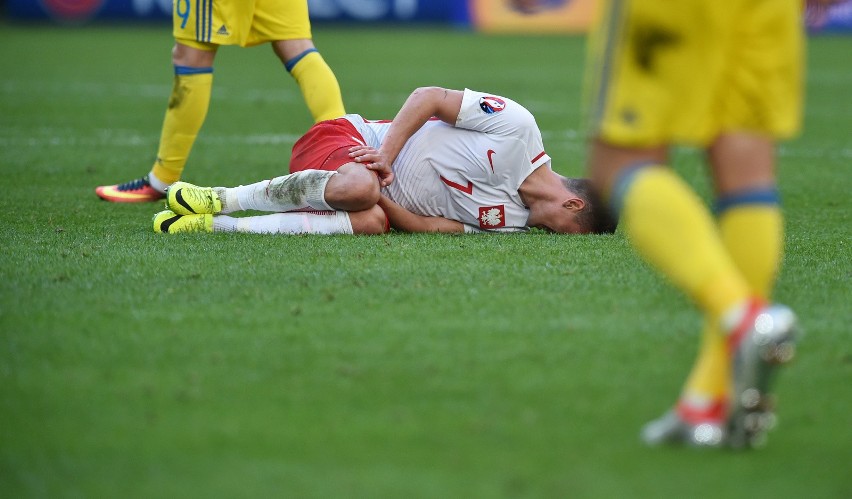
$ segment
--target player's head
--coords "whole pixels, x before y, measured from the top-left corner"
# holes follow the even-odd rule
[[[605,203],[598,195],[588,179],[562,177],[562,181],[565,188],[582,201],[582,205],[573,210],[569,210],[571,220],[570,225],[577,229],[565,232],[604,234],[615,232],[617,224],[616,218],[612,216]]]

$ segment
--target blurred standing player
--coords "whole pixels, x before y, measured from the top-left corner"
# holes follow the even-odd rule
[[[783,246],[783,223],[775,175],[775,141],[796,135],[801,123],[803,44],[802,0],[682,0],[662,3],[651,0],[606,0],[591,46],[589,76],[591,127],[589,170],[593,184],[611,204],[634,248],[699,306],[706,316],[702,345],[695,365],[673,409],[644,428],[641,436],[647,444],[684,443],[688,445],[746,447],[760,445],[774,422],[770,382],[775,368],[793,358],[797,330],[796,317],[787,307],[767,304],[775,280]],[[671,144],[691,144],[705,149],[715,188],[715,221],[697,194],[666,165]]]
[[[179,180],[196,137],[206,117],[212,90],[213,64],[219,45],[252,46],[269,42],[286,69],[296,81],[315,122],[336,118],[345,114],[338,80],[312,43],[307,0],[178,0],[174,0],[173,33],[176,40],[172,53],[175,75],[162,129],[157,158],[150,172],[144,177],[121,184],[96,187],[96,194],[103,199],[114,202],[142,202],[160,200],[169,185]]]
[[[603,0],[596,30],[591,38],[587,79],[591,139],[588,169],[594,186],[610,204],[635,249],[697,304],[707,317],[699,356],[674,408],[642,429],[642,437],[647,444],[678,443],[696,446],[750,447],[761,444],[774,420],[770,383],[774,369],[794,356],[797,327],[795,315],[786,307],[766,304],[775,280],[783,245],[783,223],[775,176],[775,141],[796,135],[801,122],[803,44],[802,0],[682,0],[662,3],[652,0]],[[666,166],[671,144],[688,144],[705,148],[716,191],[715,221],[695,192]],[[520,8],[529,9],[530,0],[512,0]]]

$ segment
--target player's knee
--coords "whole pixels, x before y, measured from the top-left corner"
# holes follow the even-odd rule
[[[358,175],[358,179],[353,185],[354,193],[354,197],[360,203],[362,210],[376,206],[380,198],[380,188],[378,180],[373,172],[364,169],[366,173]]]
[[[326,202],[337,209],[349,211],[362,211],[374,207],[380,199],[380,189],[379,182],[375,174],[362,165],[355,163],[348,163],[339,169],[329,182],[326,191]]]
[[[284,64],[295,63],[294,59],[305,53],[305,52],[315,48],[312,39],[292,39],[290,40],[282,40],[276,41],[271,44],[274,52]]]
[[[185,45],[180,43],[176,43],[172,51],[172,63],[177,66],[198,67],[208,67],[212,66],[216,53],[216,46],[211,44],[207,49],[202,49]]]
[[[376,235],[388,232],[389,228],[389,223],[384,211],[378,205],[374,205],[372,208],[358,212],[350,213],[350,220],[355,234]]]

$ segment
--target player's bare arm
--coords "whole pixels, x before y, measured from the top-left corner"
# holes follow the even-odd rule
[[[460,222],[436,216],[423,216],[413,213],[386,197],[382,195],[378,204],[384,211],[392,228],[406,232],[457,233],[464,233],[464,225]]]
[[[393,174],[390,168],[406,141],[432,117],[436,117],[449,124],[455,125],[460,111],[464,92],[437,87],[419,87],[412,92],[395,117],[379,151],[385,163],[374,163],[367,167],[379,173],[383,187],[389,185],[393,180]]]

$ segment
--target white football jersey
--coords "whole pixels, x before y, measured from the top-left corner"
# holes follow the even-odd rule
[[[452,126],[436,119],[430,120],[407,141],[392,166],[396,177],[393,183],[382,190],[385,195],[413,213],[425,216],[438,216],[463,222],[467,231],[487,230],[500,231],[526,231],[529,211],[522,201],[518,191],[521,184],[533,171],[549,162],[551,158],[545,153],[540,131],[531,113],[521,105],[507,98],[466,89],[456,125]],[[370,146],[379,148],[390,126],[390,121],[369,121],[358,115],[346,115]]]

